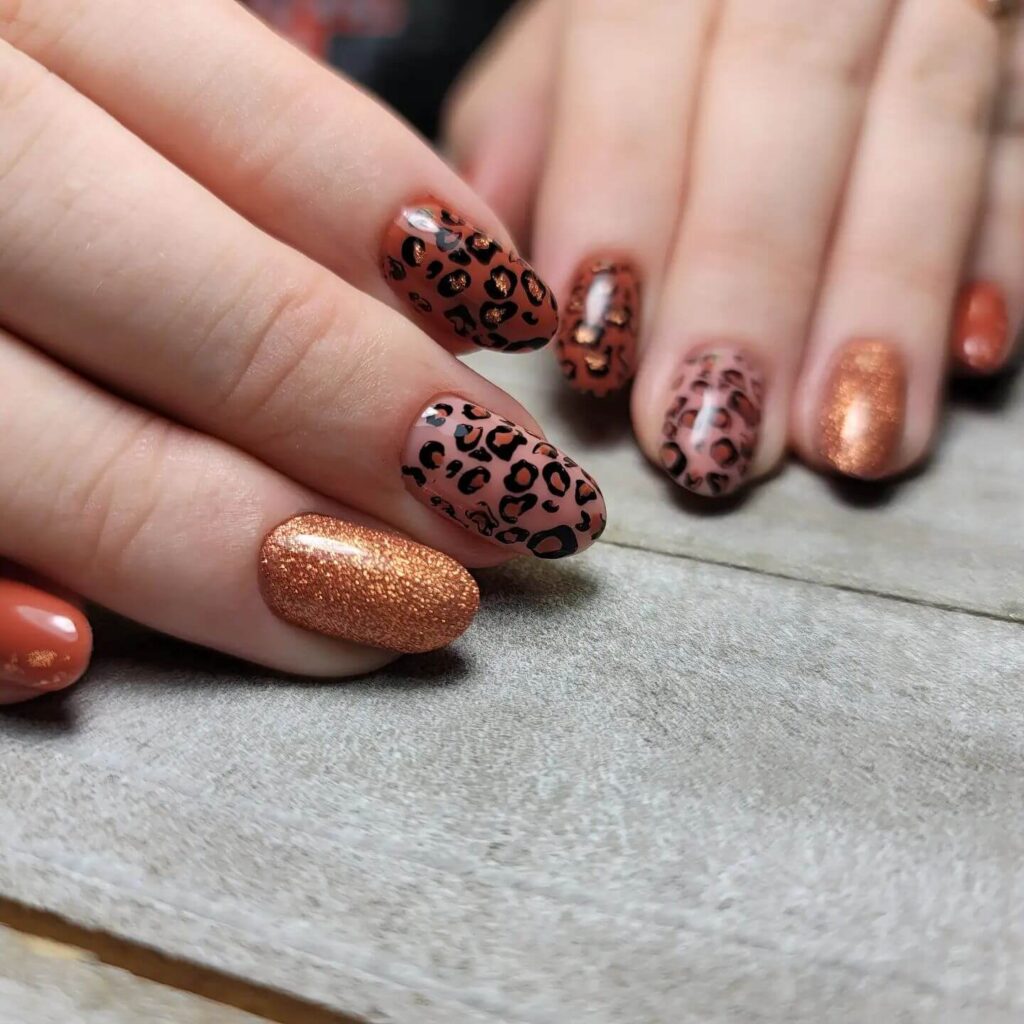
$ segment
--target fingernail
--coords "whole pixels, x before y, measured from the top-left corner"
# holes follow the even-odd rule
[[[87,668],[92,651],[92,632],[86,617],[79,609],[65,601],[35,587],[15,581],[0,581],[0,682],[37,690],[60,689],[77,681]]]
[[[724,496],[738,489],[746,480],[757,447],[763,400],[763,377],[759,369],[745,353],[734,346],[716,345],[701,348],[685,359],[672,385],[672,400],[665,417],[660,455],[663,468],[681,486],[696,494],[709,497]]]
[[[1007,304],[1003,290],[993,283],[977,282],[965,286],[960,295],[954,328],[953,357],[959,369],[976,374],[990,374],[1002,369],[1009,353],[1010,337]]]
[[[636,367],[636,353],[640,306],[638,273],[628,261],[597,258],[586,261],[577,270],[567,306],[563,313],[556,349],[561,369],[569,384],[575,390],[603,397],[621,389],[632,380]]]
[[[879,478],[891,468],[899,452],[904,430],[907,378],[903,357],[895,346],[885,341],[872,339],[860,339],[848,343],[837,356],[827,382],[820,420],[819,450],[823,458],[840,473],[865,479]]]
[[[383,271],[390,288],[438,333],[465,340],[483,348],[510,353],[531,352],[546,346],[558,328],[556,298],[532,269],[512,251],[507,252],[486,233],[466,223],[459,215],[430,200],[404,207],[386,232],[383,248]]]
[[[268,534],[260,551],[259,574],[263,597],[272,612],[290,624],[334,638],[405,653],[418,653],[438,649],[454,641],[468,628],[478,609],[479,591],[473,578],[458,562],[443,554],[396,534],[316,514],[304,514],[286,521]]]
[[[411,493],[430,508],[496,544],[541,558],[554,559],[570,556],[589,547],[603,532],[606,521],[605,503],[597,484],[581,467],[548,442],[492,412],[454,395],[441,395],[423,410],[411,429],[404,452],[402,474]]]

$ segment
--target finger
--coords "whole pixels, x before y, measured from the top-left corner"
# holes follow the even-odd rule
[[[769,5],[748,0],[730,0],[724,5],[705,82],[686,210],[668,271],[656,327],[634,391],[634,423],[642,448],[685,489],[706,497],[724,496],[772,468],[784,453],[790,399],[830,231],[861,121],[869,80],[888,21],[890,0],[781,0]]]
[[[457,169],[478,194],[497,211],[522,246],[528,246],[534,198],[550,130],[549,98],[554,91],[562,10],[561,0],[532,0],[516,5],[457,81],[448,95],[442,120],[445,145]]]
[[[996,80],[997,36],[993,23],[961,0],[908,0],[899,9],[869,109],[868,120],[840,221],[794,409],[794,431],[798,448],[811,463],[854,477],[873,479],[900,472],[924,456],[933,434],[944,376],[953,303],[980,198]]]
[[[984,201],[973,249],[968,261],[953,330],[953,357],[955,370],[968,375],[986,375],[999,372],[1012,362],[1024,317],[1024,25],[1017,18],[1009,24],[1004,38],[1005,60]]]
[[[92,634],[86,615],[72,603],[41,587],[12,579],[0,579],[0,704],[16,703],[71,686],[80,679],[88,667],[92,650]]]
[[[223,443],[179,427],[105,393],[0,332],[0,373],[9,389],[0,416],[0,554],[52,578],[88,598],[160,631],[282,670],[313,675],[348,676],[381,666],[399,652],[423,651],[451,642],[468,626],[476,610],[477,590],[472,578],[454,560],[400,537],[301,487]],[[80,616],[72,619],[85,637]]]
[[[479,519],[480,503],[495,501],[516,450],[533,453],[540,441],[526,412],[398,315],[283,244],[259,232],[85,99],[18,52],[0,45],[0,150],[9,156],[0,170],[0,196],[5,244],[0,251],[0,307],[10,326],[67,362],[177,418],[246,450],[292,477],[471,564],[494,564],[517,552],[530,553],[534,536],[563,525],[581,523],[576,506],[539,491],[536,505],[510,533],[493,527],[497,509]],[[493,335],[511,318],[526,319],[548,299],[540,282],[505,259],[441,208],[422,206],[401,257],[417,262],[430,245],[466,255],[439,287],[471,279],[491,294],[484,318],[496,317]],[[424,413],[441,395],[453,395],[476,408],[495,409],[474,448],[454,449],[437,486],[405,472],[399,456]],[[514,443],[498,444],[490,432],[513,420]],[[597,534],[580,529],[577,549],[587,548]]]
[[[683,186],[689,128],[701,66],[701,55],[716,6],[708,0],[676,4],[650,0],[569,0],[560,57],[557,107],[538,200],[534,254],[560,295],[569,296],[558,340],[558,361],[571,387],[602,396],[626,386],[635,371],[637,342],[642,323],[641,295],[657,295],[663,266],[674,230]]]
[[[440,314],[423,315],[424,295],[437,307],[443,303],[429,260],[400,277],[380,274],[400,254],[389,246],[396,236],[389,223],[406,232],[408,204],[433,195],[507,250],[510,238],[485,205],[429,147],[374,100],[280,38],[234,0],[190,0],[175,4],[140,4],[132,0],[22,0],[0,24],[5,38],[59,75],[261,227],[303,251],[362,290],[403,310],[441,341],[460,350],[468,339],[484,347],[511,350],[493,339],[495,333],[522,349],[547,343],[558,321],[550,302],[538,303],[536,324],[510,320],[500,332],[461,330]],[[478,314],[487,297],[480,288],[469,287],[457,302]],[[435,254],[446,268],[462,250]],[[498,252],[519,268],[515,254]]]

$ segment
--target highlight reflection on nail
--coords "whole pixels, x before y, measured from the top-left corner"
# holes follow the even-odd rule
[[[858,339],[847,344],[838,355],[827,381],[819,426],[819,450],[822,458],[842,474],[867,479],[880,478],[893,466],[902,441],[905,416],[907,381],[905,364],[898,348],[890,342],[876,339]]]
[[[259,562],[260,587],[268,607],[286,622],[327,636],[404,653],[426,652],[445,646],[463,633],[472,621],[480,604],[477,583],[459,563],[442,553],[395,534],[313,513],[292,518],[270,532],[262,544]]]
[[[964,372],[979,374],[993,374],[1003,367],[1009,354],[1011,339],[1006,299],[1002,288],[991,282],[974,282],[963,289],[959,300],[954,327],[953,356],[956,365]]]
[[[563,313],[556,348],[560,367],[570,386],[577,391],[603,397],[625,387],[635,375],[637,338],[639,328],[640,300],[637,271],[628,261],[599,258],[585,261],[577,271],[568,302]]]

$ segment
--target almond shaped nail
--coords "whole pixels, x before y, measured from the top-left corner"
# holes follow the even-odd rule
[[[468,224],[460,215],[430,199],[404,206],[386,232],[383,245],[382,267],[385,279],[396,295],[429,324],[434,333],[471,342],[479,347],[507,353],[533,352],[547,345],[558,329],[556,297],[527,263],[511,251],[507,251],[487,233]]]
[[[702,346],[685,359],[671,387],[672,398],[663,423],[660,456],[663,468],[683,488],[704,497],[721,497],[736,491],[746,481],[758,443],[763,401],[763,376],[749,356],[739,347],[717,344],[712,347]]]
[[[561,322],[556,348],[560,367],[570,387],[582,393],[603,397],[622,389],[631,381],[635,373],[640,308],[639,276],[632,264],[625,260],[594,258],[586,261],[578,268]]]
[[[960,294],[954,328],[953,357],[957,366],[966,372],[983,375],[995,373],[1003,367],[1008,357],[1011,342],[1007,304],[1003,290],[998,285],[987,282],[976,282],[966,286]]]
[[[84,613],[66,601],[33,586],[16,581],[2,580],[0,584],[0,682],[41,691],[59,689],[76,682],[87,669],[92,649],[92,632]]]
[[[595,481],[573,460],[545,440],[493,412],[455,395],[440,395],[421,412],[411,428],[403,455],[402,472],[408,489],[419,500],[439,514],[499,546],[541,558],[558,559],[583,551],[601,536],[606,524],[606,503]]]
[[[268,534],[262,545],[259,561],[259,576],[263,597],[271,611],[290,624],[334,638],[405,653],[419,653],[444,647],[462,634],[472,622],[479,606],[479,591],[473,578],[455,559],[399,535],[317,514],[305,514],[286,521]]]
[[[841,474],[866,479],[877,479],[890,471],[897,459],[903,438],[906,408],[907,376],[904,359],[896,345],[877,339],[858,339],[848,343],[836,357],[826,384],[819,428],[819,450],[822,458]]]

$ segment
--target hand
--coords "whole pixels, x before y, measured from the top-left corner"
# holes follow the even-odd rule
[[[520,552],[551,559],[586,549],[604,528],[604,501],[587,473],[544,440],[526,411],[451,355],[473,345],[525,352],[545,344],[557,324],[551,292],[509,249],[503,228],[493,236],[468,225],[496,224],[496,217],[430,150],[377,104],[279,39],[232,0],[201,0],[165,5],[123,0],[24,0],[0,5],[0,332],[0,554],[88,598],[165,632],[289,672],[334,676],[366,671],[402,651],[430,650],[458,636],[476,612],[477,589],[464,567],[494,564]],[[47,595],[45,586],[0,590],[1,699],[16,699],[69,684],[88,659],[88,625],[71,603]]]
[[[452,96],[448,113],[449,144],[458,166],[523,236],[531,232],[536,260],[564,300],[559,361],[571,387],[601,396],[624,386],[636,371],[632,400],[634,430],[642,450],[685,488],[704,496],[721,496],[773,471],[790,445],[813,467],[860,478],[893,477],[924,459],[934,436],[951,343],[959,363],[983,374],[1004,367],[1010,356],[1009,326],[1024,320],[1024,151],[1019,136],[1024,97],[1024,38],[1015,19],[999,23],[971,0],[537,0],[522,7]],[[1007,76],[994,132],[992,124],[1001,67]],[[959,316],[954,300],[966,280]]]

